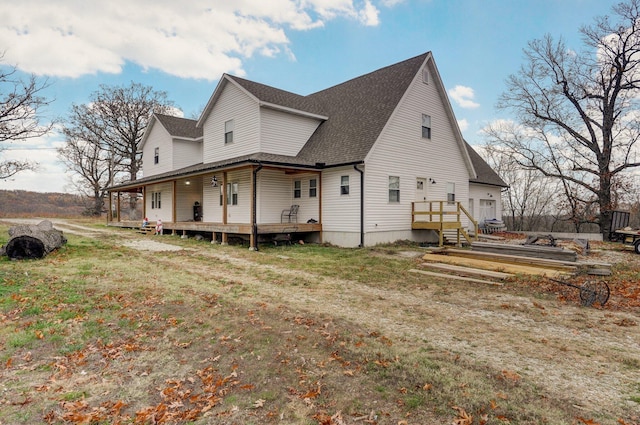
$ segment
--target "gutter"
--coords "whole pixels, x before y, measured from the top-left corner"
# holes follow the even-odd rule
[[[259,161],[257,167],[253,171],[253,200],[252,223],[252,233],[254,244],[253,250],[258,251],[258,242],[257,219],[257,175],[259,171],[264,167]]]
[[[360,173],[360,243],[359,247],[362,248],[364,247],[364,170],[359,169],[358,164],[352,165],[356,171]]]

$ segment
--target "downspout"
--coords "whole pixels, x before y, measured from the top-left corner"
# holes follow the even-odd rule
[[[359,247],[362,248],[364,247],[364,170],[359,169],[357,164],[353,166],[355,170],[360,173],[360,243]]]
[[[262,164],[258,162],[258,166],[253,170],[253,200],[252,223],[252,234],[255,246],[253,247],[255,251],[258,251],[258,243],[257,220],[257,176],[258,172],[263,168]]]

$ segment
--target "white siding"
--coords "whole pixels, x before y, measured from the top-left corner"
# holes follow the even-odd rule
[[[146,187],[146,195],[145,199],[146,217],[148,217],[151,222],[154,222],[160,218],[163,222],[172,222],[173,220],[173,183],[164,183],[162,184],[152,185]],[[154,192],[161,192],[161,203],[160,208],[152,208],[152,200],[151,193]]]
[[[294,156],[297,155],[306,142],[320,124],[320,120],[310,118],[274,110],[267,108],[261,108],[261,152]]]
[[[318,174],[310,173],[287,175],[284,171],[272,170],[263,170],[258,173],[258,183],[257,187],[258,197],[258,204],[257,219],[258,223],[280,223],[282,211],[291,207],[289,206],[296,204],[300,206],[297,218],[297,223],[305,223],[310,219],[314,219],[320,222],[319,212],[320,178]],[[317,186],[316,198],[309,197],[309,183],[311,179],[316,179]],[[300,180],[301,184],[301,198],[294,198],[294,180]]]
[[[470,198],[472,198],[474,203],[473,209],[475,217],[474,218],[480,223],[485,219],[491,219],[493,218],[502,219],[501,188],[497,187],[471,183],[470,186]],[[492,201],[495,206],[495,217],[486,217],[486,211],[480,207],[480,204],[488,202],[488,201]]]
[[[196,201],[202,204],[202,180],[199,178],[190,178],[176,181],[176,221],[193,221],[193,207]]]
[[[214,175],[216,175],[218,179],[219,183],[218,187],[211,187],[211,181],[214,174],[206,175],[202,177],[202,198],[203,222],[211,222],[222,223],[222,208],[220,205],[220,188],[222,176],[220,172]]]
[[[421,71],[416,76],[409,89],[366,160],[365,189],[366,232],[383,232],[406,231],[411,229],[411,205],[416,195],[416,177],[435,179],[436,184],[432,184],[427,180],[427,200],[446,200],[446,190],[447,182],[455,182],[456,192],[456,200],[464,202],[468,199],[469,175],[460,146],[457,142],[454,131],[455,122],[451,123],[435,84],[423,84]],[[400,203],[390,203],[388,195],[389,176],[400,176]],[[422,138],[421,130],[422,114],[431,115],[431,139]]]
[[[143,147],[142,162],[143,160],[143,176],[148,177],[173,170],[172,145],[172,139],[170,135],[162,125],[156,121],[151,130]],[[159,163],[155,165],[154,161],[155,149],[159,147]]]
[[[352,167],[344,167],[344,168],[325,170],[322,175],[322,211],[323,241],[342,246],[354,247],[360,244],[360,174]],[[349,176],[350,189],[348,195],[340,195],[341,176]]]
[[[252,153],[258,152],[260,147],[259,138],[260,115],[258,103],[231,83],[227,83],[204,123],[203,129],[204,133],[203,160],[206,163],[232,158]],[[228,119],[234,121],[233,143],[225,144],[225,123]]]
[[[173,140],[173,169],[175,170],[197,164],[202,163],[202,142],[177,140]]]

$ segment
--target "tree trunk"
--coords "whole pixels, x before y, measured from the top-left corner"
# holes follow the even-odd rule
[[[67,242],[66,238],[63,235],[62,231],[55,229],[50,221],[45,220],[36,225],[19,225],[11,227],[8,231],[10,238],[6,245],[0,248],[0,255],[7,255],[11,260],[28,259],[37,259],[42,258]]]

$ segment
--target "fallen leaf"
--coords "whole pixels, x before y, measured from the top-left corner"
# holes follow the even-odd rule
[[[453,409],[458,411],[458,417],[454,420],[452,424],[455,425],[472,425],[473,423],[473,417],[467,413],[464,409],[460,407],[454,406]]]
[[[253,405],[254,408],[260,408],[264,407],[266,400],[262,399],[259,399],[255,401]]]

